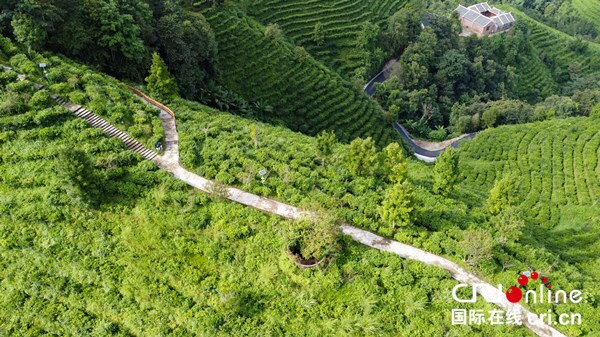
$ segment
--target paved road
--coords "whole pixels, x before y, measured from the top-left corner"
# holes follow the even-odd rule
[[[416,144],[406,129],[402,125],[397,122],[394,123],[394,128],[415,152],[415,156],[419,159],[428,162],[432,162],[446,149],[444,148],[437,150],[428,150]],[[392,59],[384,66],[382,70],[363,87],[363,91],[370,97],[375,91],[375,84],[384,82],[389,76],[389,71],[394,64],[397,63],[397,59]],[[457,148],[463,140],[472,139],[478,133],[472,133],[466,135],[460,139],[450,144],[451,147]]]

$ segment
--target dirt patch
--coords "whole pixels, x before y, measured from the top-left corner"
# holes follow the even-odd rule
[[[441,150],[444,149],[449,146],[456,141],[465,137],[468,134],[464,134],[457,137],[447,140],[440,142],[433,142],[422,140],[417,139],[413,139],[414,143],[420,147],[426,150],[433,151]]]
[[[382,238],[383,239],[377,239],[372,241],[372,245],[386,246],[390,244],[391,242],[391,240]]]
[[[327,263],[331,258],[326,256],[319,260],[313,257],[306,259],[300,254],[300,248],[297,244],[292,246],[288,247],[288,255],[294,264],[300,268],[305,269],[315,267],[320,265],[323,263]]]

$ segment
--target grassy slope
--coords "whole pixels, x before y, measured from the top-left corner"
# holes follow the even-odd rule
[[[265,38],[264,27],[254,20],[235,10],[213,9],[205,14],[215,32],[219,47],[219,68],[226,85],[249,99],[266,102],[274,108],[274,115],[283,120],[286,126],[294,130],[313,135],[323,130],[334,130],[341,141],[348,141],[356,137],[372,136],[381,145],[398,138],[391,126],[383,122],[381,108],[336,74],[308,55],[303,61],[298,60],[293,46],[284,41]]]
[[[600,2],[597,0],[573,0],[573,6],[577,11],[581,15],[587,18],[591,22],[597,24],[600,20]]]
[[[372,205],[380,202],[382,193],[365,186],[358,188],[363,182],[355,181],[321,166],[314,158],[318,156],[315,139],[282,128],[248,121],[242,118],[218,112],[194,103],[179,101],[174,105],[179,117],[180,147],[183,165],[192,170],[225,183],[230,183],[251,191],[308,208],[337,209],[348,221],[373,231],[380,231]],[[589,183],[598,184],[597,172],[599,163],[590,156],[599,152],[597,126],[586,118],[555,122],[559,125],[552,128],[543,123],[495,129],[483,132],[461,156],[461,168],[468,178],[452,195],[455,200],[445,199],[430,194],[432,176],[429,167],[419,162],[408,161],[409,179],[418,185],[419,201],[425,203],[419,207],[417,217],[427,224],[418,226],[419,238],[410,235],[410,228],[400,231],[398,239],[439,254],[446,255],[457,261],[455,247],[439,237],[453,238],[467,222],[474,222],[480,227],[483,220],[475,215],[476,211],[470,207],[479,205],[486,196],[498,168],[507,163],[493,160],[500,137],[517,138],[534,126],[530,135],[537,135],[540,129],[556,135],[555,147],[559,145],[580,161],[585,157],[587,174],[553,171],[550,180],[560,180],[562,176],[571,176],[570,189],[582,188],[581,195],[598,192],[587,187]],[[548,226],[539,226],[536,219],[528,219],[524,237],[519,244],[519,251],[535,247],[549,253],[543,258],[539,255],[526,253],[518,257],[528,265],[533,265],[544,270],[557,269],[552,273],[555,282],[565,288],[578,287],[597,297],[595,284],[599,278],[597,267],[598,254],[597,239],[599,231],[593,219],[595,206],[587,199],[582,199],[582,204],[566,205],[560,209],[563,218],[548,232]],[[514,269],[525,268],[517,261],[512,267],[493,276],[493,282],[508,283],[514,282]],[[568,140],[565,145],[560,143],[560,136],[568,128],[562,123],[575,122],[571,133],[583,135],[575,147]],[[537,176],[538,166],[547,167],[546,163],[512,161],[523,166],[523,174]],[[347,146],[339,144],[328,159],[330,166],[348,151]],[[258,126],[261,135],[257,149],[247,133],[254,125]],[[598,329],[592,318],[596,309],[583,314],[588,322],[583,330]],[[465,157],[481,148],[491,155],[486,159]],[[257,171],[264,168],[269,170],[266,186],[261,186]],[[531,207],[533,217],[539,218],[543,205],[537,204]],[[577,335],[578,329],[560,328],[569,335]],[[498,149],[498,154],[515,147],[512,143]],[[541,149],[531,145],[532,155],[537,155]],[[505,253],[500,249],[495,257],[502,260]],[[530,198],[554,189],[544,189],[543,193],[529,193]],[[547,264],[558,263],[552,267],[542,267]],[[581,271],[592,271],[583,277]],[[553,260],[557,256],[561,257],[560,263]],[[484,180],[475,180],[478,175]],[[583,144],[586,139],[592,140]]]
[[[58,106],[62,117],[5,130],[10,118],[0,114],[0,286],[0,335],[21,336],[59,335],[130,336],[178,335],[185,336],[254,336],[277,335],[301,336],[345,335],[436,336],[451,329],[459,335],[486,336],[502,331],[509,336],[532,336],[527,330],[485,325],[480,327],[451,326],[449,314],[453,306],[448,290],[457,283],[440,269],[405,260],[354,244],[347,244],[343,255],[339,256],[324,270],[299,271],[289,260],[282,237],[288,222],[230,202],[213,200],[178,181],[149,162],[141,160],[119,143]],[[57,149],[71,147],[87,152],[93,160],[95,172],[109,181],[111,193],[105,194],[97,208],[73,204],[56,177]],[[227,122],[240,119],[202,107],[196,118],[219,129],[233,127]],[[494,307],[480,302],[465,307],[489,310]],[[279,129],[297,141],[310,138]],[[179,124],[184,129],[192,126],[183,115]],[[33,114],[25,114],[22,118],[33,119]],[[265,125],[261,130],[272,131]]]
[[[513,12],[517,20],[524,20],[528,25],[530,29],[532,43],[539,53],[544,53],[551,59],[556,61],[558,67],[566,70],[570,64],[576,61],[581,63],[583,73],[587,74],[598,71],[598,65],[600,62],[600,45],[586,41],[587,49],[583,52],[576,52],[569,49],[568,45],[574,38],[569,35],[530,18],[525,14],[514,8],[506,6],[498,6],[505,10]]]
[[[158,110],[143,103],[120,82],[110,76],[92,71],[89,67],[76,64],[62,57],[52,56],[32,55],[30,60],[23,54],[19,54],[8,61],[15,71],[27,75],[31,80],[45,85],[49,91],[71,102],[83,105],[88,109],[104,118],[120,129],[139,141],[147,147],[154,150],[157,143],[163,139],[163,132],[160,120],[154,117],[158,116]],[[37,67],[40,62],[48,63],[48,73],[46,78],[42,77]]]
[[[304,46],[311,54],[328,66],[345,76],[350,77],[357,66],[357,55],[352,53],[356,47],[356,41],[363,22],[382,23],[405,4],[406,0],[373,0],[369,1],[353,0],[304,1],[296,0],[261,0],[247,5],[248,14],[255,17],[264,24],[277,23],[283,30],[287,37],[291,38],[296,44]],[[314,28],[317,23],[322,23],[325,40],[322,45],[316,45],[312,39]]]
[[[600,154],[600,132],[597,119],[581,117],[562,120],[553,120],[544,122],[514,126],[505,126],[482,132],[473,140],[464,144],[460,152],[460,161],[461,171],[465,174],[468,185],[491,186],[495,180],[512,171],[516,172],[521,179],[522,193],[525,197],[522,206],[529,216],[531,221],[541,225],[539,229],[540,239],[547,238],[561,256],[578,260],[578,249],[567,248],[581,246],[583,242],[594,246],[599,233],[597,211],[600,198],[600,166],[598,158]],[[546,236],[541,233],[549,229],[554,234]]]
[[[516,85],[519,87],[515,91],[521,93],[526,93],[533,89],[537,90],[544,97],[558,93],[558,85],[554,79],[550,70],[539,57],[538,53],[535,51],[526,55],[519,55],[519,58],[515,73],[517,77]]]

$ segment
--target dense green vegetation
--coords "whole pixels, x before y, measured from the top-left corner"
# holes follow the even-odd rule
[[[277,335],[306,336],[335,335],[439,335],[450,329],[461,335],[484,336],[496,333],[514,336],[531,336],[527,330],[479,326],[451,327],[449,291],[457,283],[440,269],[405,260],[345,241],[341,250],[324,269],[299,270],[288,257],[285,234],[294,224],[239,205],[214,199],[187,186],[125,148],[119,140],[110,138],[51,101],[41,103],[31,97],[21,112],[15,115],[0,112],[0,318],[0,334],[15,336],[64,335],[125,336],[171,335],[252,336]],[[196,118],[210,117],[215,124],[210,134],[225,136],[219,130],[235,127],[242,119],[202,107]],[[312,149],[312,139],[261,124],[261,130],[291,136]],[[465,308],[493,309],[491,305],[480,302]],[[15,116],[29,122],[15,127],[13,120]],[[11,89],[14,82],[0,88],[4,92]],[[38,118],[51,112],[54,118]],[[19,95],[24,100],[28,94],[23,90]],[[24,87],[32,87],[26,82],[17,82]]]
[[[597,118],[571,118],[509,127],[502,127],[480,133],[474,140],[463,144],[460,153],[460,171],[466,178],[466,183],[478,186],[490,186],[498,179],[510,173],[519,181],[514,186],[522,197],[520,205],[526,212],[528,222],[536,225],[531,227],[531,231],[549,231],[550,236],[539,235],[538,240],[547,240],[551,242],[556,253],[569,260],[578,261],[582,252],[580,248],[586,245],[597,246],[598,227],[597,208],[600,201],[600,164],[598,159],[600,152],[600,130]]]
[[[600,250],[595,239],[599,233],[597,216],[591,212],[593,203],[572,210],[576,213],[583,209],[588,214],[557,225],[540,225],[538,214],[518,205],[528,195],[519,193],[507,204],[499,204],[488,210],[487,190],[491,185],[473,183],[468,168],[461,162],[459,175],[467,174],[467,179],[450,190],[448,197],[431,193],[434,189],[434,173],[421,163],[407,162],[408,186],[399,191],[382,173],[393,174],[388,165],[379,166],[377,156],[385,158],[384,163],[394,156],[387,149],[378,155],[367,141],[355,141],[348,145],[335,145],[323,161],[319,141],[284,129],[251,122],[179,100],[173,107],[177,110],[182,164],[202,175],[224,183],[237,185],[246,190],[311,209],[335,209],[337,216],[356,225],[451,258],[480,270],[495,281],[506,283],[514,282],[514,269],[535,268],[552,273],[555,283],[565,288],[576,287],[589,291],[590,307],[579,306],[567,310],[583,310],[592,319],[600,298],[594,285],[600,277],[596,267]],[[576,231],[578,240],[585,239],[587,244],[578,249],[566,248],[574,244],[564,231]],[[588,134],[598,129],[589,118],[572,119],[586,125]],[[587,334],[576,327],[560,327],[569,335]],[[523,168],[522,175],[536,175],[536,163]],[[264,187],[260,182],[258,172],[263,168],[269,172]],[[393,197],[410,189],[411,202],[405,205],[407,193],[402,193],[402,201]],[[495,195],[516,192],[512,179],[508,191],[501,189]],[[545,231],[551,228],[557,235],[555,240],[549,240]],[[599,144],[591,143],[586,151],[598,151]],[[572,160],[579,165],[584,156],[578,156]],[[440,168],[440,176],[444,179],[446,169]],[[498,171],[496,181],[502,178],[502,172]],[[485,143],[491,146],[496,143],[495,139]],[[496,130],[489,130],[482,134],[493,134]],[[358,151],[360,159],[352,160]],[[591,322],[589,329],[598,329]],[[478,239],[482,245],[472,245]],[[487,165],[482,158],[481,166]],[[537,135],[536,129],[530,135]]]
[[[598,73],[598,68],[597,66],[600,61],[600,45],[573,37],[545,25],[530,18],[514,8],[506,8],[514,13],[517,20],[521,20],[525,22],[529,30],[530,41],[539,53],[543,53],[543,60],[554,71],[557,82],[564,82],[569,79],[569,66],[576,62],[580,65],[580,75],[594,73]]]
[[[388,17],[400,9],[407,2],[403,0],[377,0],[371,1],[349,0],[311,1],[287,0],[272,0],[250,1],[238,0],[240,4],[250,16],[257,18],[264,25],[277,24],[288,38],[298,45],[302,46],[316,58],[348,79],[354,79],[364,83],[368,76],[374,73],[382,63],[384,56],[383,50],[376,48],[375,42]]]
[[[579,36],[589,40],[599,42],[600,27],[597,25],[600,18],[600,3],[596,0],[555,0],[527,1],[511,0],[507,2],[516,7],[535,20],[543,23],[568,34],[572,36]]]
[[[590,114],[588,104],[580,101],[583,96],[592,97],[592,106],[600,101],[600,73],[595,65],[599,62],[600,48],[597,44],[573,37],[540,23],[511,7],[501,6],[504,10],[513,12],[517,19],[514,27],[506,33],[482,38],[457,36],[461,29],[457,20],[447,14],[453,11],[450,4],[436,6],[432,4],[428,27],[424,29],[408,29],[417,25],[415,18],[422,17],[424,9],[407,6],[390,18],[386,41],[396,41],[390,45],[401,55],[388,80],[378,85],[374,96],[386,111],[386,118],[401,121],[416,136],[439,140],[501,124],[511,124],[551,118]],[[547,112],[567,106],[571,106],[554,115]],[[488,118],[497,115],[505,118],[485,120],[484,109]],[[529,103],[537,103],[542,106],[530,107]],[[549,106],[549,100],[558,105]]]
[[[150,149],[154,149],[158,142],[163,139],[163,132],[157,110],[143,103],[122,84],[108,76],[92,72],[86,67],[72,63],[65,59],[55,56],[35,54],[30,59],[24,54],[15,54],[6,63],[15,70],[1,73],[0,83],[6,85],[16,80],[17,76],[16,72],[27,75],[28,80],[11,84],[9,89],[2,93],[2,108],[5,114],[15,115],[15,128],[23,117],[17,115],[22,112],[26,105],[19,97],[23,94],[31,95],[43,103],[50,100],[50,93],[55,94],[73,103],[83,105],[144,144]],[[6,56],[17,52],[8,40],[0,37]],[[30,80],[47,86],[47,88],[38,92],[30,90]],[[45,74],[38,67],[38,63],[47,63]]]
[[[457,38],[457,21],[447,15],[456,5],[438,2],[427,4],[433,13],[450,5],[421,30],[422,5],[400,1],[340,1],[184,2],[92,0],[83,2],[26,0],[1,3],[0,29],[18,41],[19,49],[0,37],[0,61],[16,71],[0,71],[0,316],[0,335],[159,335],[262,336],[266,335],[441,336],[531,336],[527,329],[492,325],[451,326],[450,310],[458,306],[449,295],[456,282],[439,269],[363,247],[337,235],[334,225],[345,222],[446,257],[491,283],[514,284],[517,272],[534,269],[551,276],[554,289],[583,290],[585,303],[528,305],[536,313],[580,312],[583,325],[556,327],[568,336],[600,335],[597,314],[600,303],[599,236],[600,168],[600,100],[597,81],[598,45],[566,34],[515,11],[520,23],[509,33],[487,38]],[[156,111],[143,103],[120,82],[93,69],[148,83],[147,91],[166,102],[176,115],[182,166],[209,179],[317,212],[321,221],[286,221],[221,199],[218,184],[213,197],[188,187],[50,100],[53,92],[98,114],[152,149],[164,136]],[[415,161],[400,146],[389,121],[400,118],[414,121],[407,125],[427,136],[443,138],[448,134],[489,128],[454,151],[446,151],[433,166]],[[385,112],[348,79],[362,77],[384,56],[401,55],[396,75],[378,88],[377,97]],[[301,257],[309,262],[326,256],[319,267],[304,270],[295,265]],[[94,66],[80,65],[44,50],[56,50]],[[480,300],[467,308],[490,309],[494,307]],[[178,96],[211,103],[220,111]],[[47,86],[35,91],[33,82]],[[47,63],[45,73],[36,64]],[[268,172],[262,182],[259,170]]]
[[[497,179],[505,174],[512,172],[523,178],[520,192],[525,197],[522,205],[537,223],[549,226],[560,223],[563,207],[571,206],[592,207],[598,203],[600,195],[600,167],[599,163],[600,139],[600,126],[597,119],[583,118],[571,118],[569,119],[509,127],[501,127],[496,130],[483,132],[472,141],[464,144],[461,153],[462,172],[466,175],[467,180],[477,184],[490,185]]]
[[[600,19],[600,7],[598,2],[594,0],[573,0],[572,3],[578,14],[588,19],[592,23],[597,23]]]
[[[201,88],[207,87],[215,75],[213,63],[216,52],[216,46],[211,28],[200,14],[190,14],[180,1],[134,0],[130,1],[98,0],[85,1],[63,0],[41,1],[37,0],[17,1],[10,0],[0,3],[0,33],[6,36],[11,36],[24,45],[28,51],[46,49],[52,50],[83,61],[89,65],[108,73],[140,82],[146,76],[151,60],[151,51],[159,51],[177,80],[183,96],[190,98],[199,98]]]
[[[215,7],[205,15],[213,27],[219,46],[219,69],[227,86],[245,97],[270,106],[271,112],[258,117],[280,120],[285,125],[293,130],[314,135],[323,130],[334,130],[339,140],[347,142],[356,137],[371,136],[382,146],[398,138],[389,124],[383,121],[382,110],[349,83],[314,59],[301,47],[295,47],[286,41],[276,26],[263,26],[234,8],[226,9]]]

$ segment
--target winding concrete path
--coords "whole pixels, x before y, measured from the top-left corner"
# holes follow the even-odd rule
[[[429,265],[436,266],[448,271],[453,278],[462,283],[471,285],[487,302],[495,304],[506,311],[519,312],[523,318],[523,325],[541,337],[567,337],[557,330],[538,319],[536,315],[519,304],[513,304],[508,301],[501,290],[492,286],[448,259],[427,252],[418,248],[382,237],[372,233],[344,223],[340,228],[342,233],[351,237],[356,241],[370,247],[397,255],[403,258],[419,261]],[[194,187],[208,193],[217,193],[227,199],[270,213],[289,219],[298,219],[302,217],[317,217],[313,212],[301,210],[294,206],[246,192],[239,189],[221,185],[190,172],[179,165],[178,136],[176,128],[175,117],[170,115],[159,107],[161,111],[160,116],[165,134],[166,148],[163,156],[153,155],[148,157],[147,148],[125,144],[131,149],[144,157],[156,163],[160,168],[169,172],[176,178],[181,180]],[[88,111],[81,107],[65,101],[59,97],[53,96],[57,102],[72,111],[78,116],[85,119],[84,115],[75,112]],[[109,135],[118,137],[125,142],[124,138],[107,131],[111,125],[103,120],[91,125],[102,128]],[[142,98],[148,105],[152,103]]]
[[[434,162],[437,157],[449,146],[457,148],[463,140],[471,139],[476,136],[477,133],[473,133],[461,135],[458,139],[448,145],[442,145],[439,142],[436,150],[428,149],[421,146],[413,139],[405,128],[399,122],[394,122],[393,127],[414,151],[414,154],[417,159],[427,162]],[[393,65],[397,63],[398,59],[392,59],[386,63],[381,71],[370,80],[367,83],[363,88],[363,90],[368,96],[372,96],[376,92],[375,84],[383,82],[389,78]]]
[[[536,315],[519,304],[510,303],[502,291],[474,275],[450,260],[427,252],[418,248],[382,237],[365,230],[355,227],[349,224],[344,224],[340,226],[342,233],[351,237],[356,241],[370,247],[397,255],[403,258],[415,260],[447,270],[453,278],[460,282],[474,286],[477,293],[481,295],[487,302],[495,304],[507,312],[518,312],[523,319],[523,325],[541,337],[567,337],[559,331],[539,320]],[[200,190],[213,194],[216,188],[228,199],[251,207],[289,219],[298,219],[302,217],[317,217],[313,212],[303,211],[296,207],[267,198],[261,197],[235,188],[224,186],[217,186],[213,181],[206,179],[184,169],[171,157],[166,155],[154,159],[158,166],[167,171],[171,172],[173,176]],[[161,114],[161,118],[166,139],[175,139],[177,133],[174,119]],[[167,142],[166,152],[170,151],[170,146],[176,146]]]

